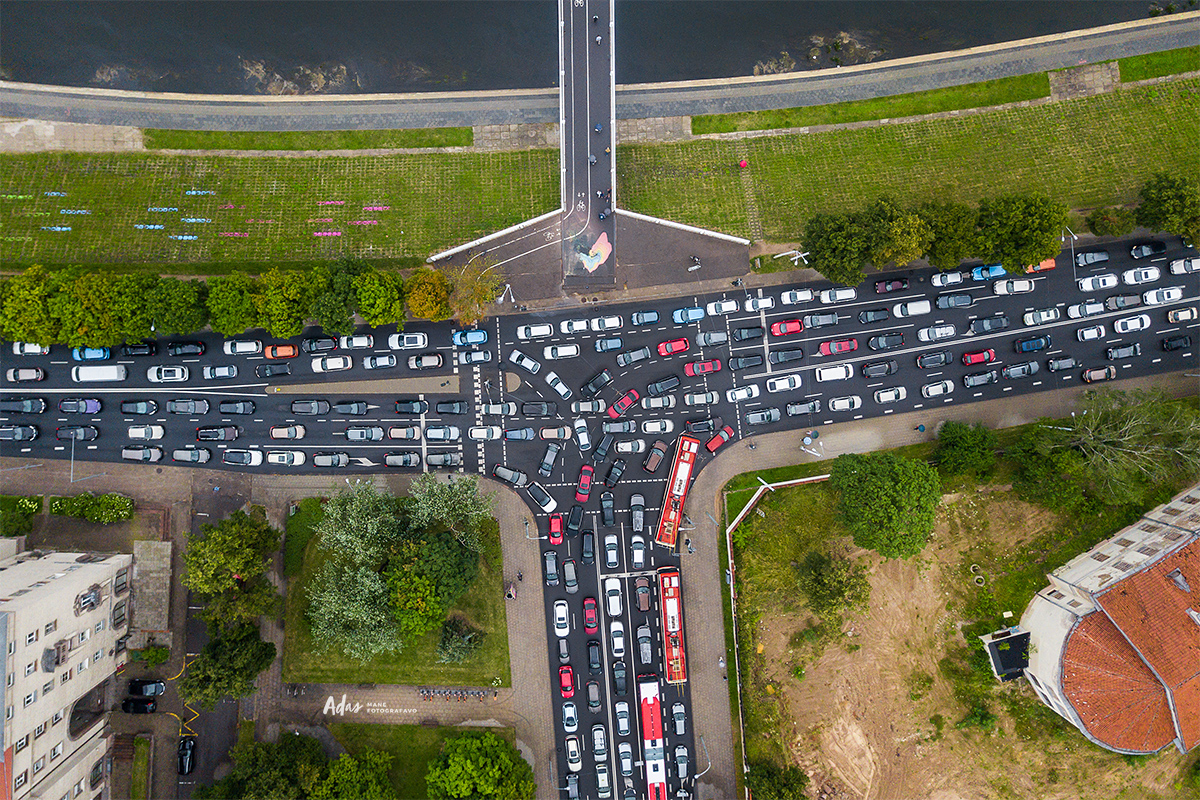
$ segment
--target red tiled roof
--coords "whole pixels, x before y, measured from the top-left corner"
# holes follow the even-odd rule
[[[1200,615],[1200,539],[1190,543],[1158,562],[1129,576],[1095,596],[1106,615],[1138,652],[1133,656],[1146,663],[1172,696],[1176,714],[1175,721],[1185,752],[1200,743],[1200,624],[1188,616],[1188,608]],[[1166,576],[1178,569],[1191,590],[1186,592]]]
[[[1082,618],[1069,635],[1063,658],[1062,684],[1064,692],[1092,738],[1112,748],[1138,752],[1154,752],[1170,744],[1176,735],[1163,686],[1109,619],[1101,613],[1095,612]]]

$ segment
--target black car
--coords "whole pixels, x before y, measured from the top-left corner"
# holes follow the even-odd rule
[[[1004,330],[1008,328],[1010,323],[1005,315],[998,316],[986,317],[973,320],[970,327],[972,333],[981,334]]]
[[[968,374],[963,377],[963,383],[966,388],[972,388],[998,382],[998,376],[996,370]]]
[[[1130,344],[1107,348],[1106,354],[1109,361],[1141,356],[1141,347],[1140,343],[1132,343]]]
[[[149,399],[144,400],[133,400],[121,401],[120,408],[122,414],[139,415],[152,415],[158,413],[158,405],[156,401]]]
[[[732,336],[735,341],[744,341],[760,339],[764,336],[764,328],[760,326],[755,326],[751,327],[745,327],[734,329]]]
[[[764,362],[762,355],[752,355],[748,356],[735,356],[728,359],[728,365],[731,370],[739,370],[752,368],[762,366]]]
[[[304,352],[309,354],[327,352],[337,349],[338,343],[336,338],[330,337],[314,337],[302,339],[301,348]]]
[[[1117,295],[1110,297],[1105,300],[1105,306],[1108,311],[1116,311],[1141,305],[1142,299],[1140,295],[1136,294],[1130,294],[1126,295]]]
[[[602,671],[601,648],[599,641],[595,640],[589,640],[587,644],[588,661],[589,673],[593,675],[598,674]]]
[[[624,459],[617,458],[610,467],[604,481],[605,485],[609,488],[615,487],[626,469],[626,463]]]
[[[147,714],[154,713],[157,709],[157,704],[156,700],[148,698],[136,698],[133,697],[125,699],[122,703],[121,708],[125,713],[136,714]]]
[[[197,341],[184,341],[182,342],[170,342],[167,346],[167,354],[171,356],[199,356],[204,354],[205,350],[205,346],[203,342]]]
[[[6,398],[0,401],[0,412],[11,413],[43,413],[46,408],[46,403],[43,399],[37,398]]]
[[[677,376],[671,375],[647,385],[647,393],[651,396],[661,396],[669,393],[680,386],[682,380]]]
[[[36,426],[28,425],[4,425],[0,427],[0,440],[5,441],[31,441],[37,438],[39,434],[39,430]]]
[[[188,775],[193,772],[195,764],[195,759],[196,737],[191,736],[181,738],[178,747],[178,761],[177,766],[179,775]]]
[[[557,404],[550,402],[527,402],[521,404],[521,414],[528,417],[551,417],[557,414]]]
[[[399,414],[423,414],[428,412],[430,404],[426,401],[417,399],[400,399],[395,402],[395,412]]]
[[[622,661],[617,661],[612,665],[614,690],[615,694],[625,694],[627,690],[627,672],[625,663]]]
[[[1162,340],[1162,349],[1168,352],[1187,348],[1191,346],[1191,337],[1186,335],[1181,335],[1166,338]]]
[[[614,435],[610,433],[603,435],[598,443],[595,447],[592,454],[592,460],[593,464],[598,464],[606,459],[614,441]]]
[[[317,415],[329,413],[331,407],[327,401],[316,399],[301,399],[292,401],[291,406],[291,413],[301,415]]]
[[[888,309],[884,308],[860,311],[859,316],[860,324],[867,324],[889,320],[890,316]]]
[[[146,697],[153,697],[161,695],[165,693],[165,684],[162,680],[146,679],[133,679],[128,682],[128,692],[131,696]]]
[[[549,477],[554,464],[561,449],[561,446],[555,442],[549,442],[547,446],[538,468],[539,473],[545,477]]]
[[[176,414],[200,415],[208,413],[210,406],[209,401],[202,399],[177,399],[167,401],[167,410],[169,413]]]
[[[567,516],[566,527],[567,535],[578,533],[583,519],[584,509],[582,505],[578,504],[573,504]]]
[[[464,401],[444,401],[436,403],[435,408],[436,413],[440,414],[457,415],[463,415],[467,413],[468,409],[468,404]]]
[[[947,294],[938,296],[935,300],[936,308],[943,309],[964,308],[973,305],[974,299],[970,294],[964,293],[957,293],[953,294]]]
[[[276,362],[257,365],[255,369],[255,373],[258,378],[270,378],[278,376],[291,374],[291,364],[286,362]]]
[[[805,329],[813,329],[830,326],[838,324],[839,318],[837,313],[832,312],[828,313],[817,313],[804,316],[802,321]]]
[[[606,368],[583,385],[581,389],[581,394],[586,397],[591,397],[598,393],[601,389],[613,380],[611,372]]]
[[[685,421],[685,427],[689,433],[709,433],[718,429],[722,424],[722,417],[711,417],[706,419],[691,420]]]
[[[356,416],[362,416],[368,414],[368,403],[360,401],[340,401],[333,404],[332,409],[334,413]]]
[[[139,342],[137,343],[124,343],[117,349],[121,357],[150,356],[157,354],[157,345],[153,342]]]
[[[891,359],[881,361],[864,363],[861,368],[863,376],[867,378],[878,378],[893,374],[898,371],[898,364],[896,360]]]
[[[868,345],[870,349],[877,351],[893,349],[902,346],[904,342],[903,334],[897,333],[889,333],[871,337],[868,341]]]
[[[93,440],[98,438],[99,432],[97,428],[93,426],[64,426],[56,429],[56,438],[60,440]]]
[[[594,564],[594,549],[595,535],[594,531],[590,530],[582,533],[582,545],[581,560],[584,565],[590,565]]]
[[[924,353],[917,357],[916,363],[919,368],[926,369],[946,366],[954,362],[952,351],[947,350]]]
[[[612,492],[606,491],[600,495],[602,518],[602,523],[604,527],[611,527],[615,526],[615,500]]]
[[[218,408],[221,414],[226,414],[249,415],[255,413],[255,402],[247,400],[245,401],[221,401]]]
[[[804,357],[804,351],[800,348],[796,348],[785,350],[774,350],[769,353],[768,360],[773,364],[779,364],[800,359]]]
[[[1131,248],[1131,256],[1135,259],[1139,259],[1162,254],[1166,252],[1166,246],[1164,242],[1158,241],[1152,241],[1145,243],[1141,243]]]
[[[239,429],[235,426],[214,426],[197,428],[196,437],[198,441],[228,441],[237,440],[239,433]]]

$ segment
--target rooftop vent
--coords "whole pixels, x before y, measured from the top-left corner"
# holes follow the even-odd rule
[[[1186,611],[1187,615],[1191,618],[1193,622],[1200,626],[1200,613],[1195,610],[1189,607]]]
[[[1168,573],[1167,576],[1181,591],[1189,592],[1191,591],[1190,586],[1179,568]]]

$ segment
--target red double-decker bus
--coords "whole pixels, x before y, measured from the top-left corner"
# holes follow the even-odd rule
[[[667,788],[665,764],[665,744],[663,732],[663,717],[658,678],[652,674],[638,675],[639,706],[643,743],[643,760],[647,785],[647,800],[667,800]]]
[[[667,684],[680,684],[687,681],[687,672],[683,620],[683,605],[680,572],[674,568],[664,568],[659,571],[658,576],[661,603],[660,610],[664,643],[664,664]]]
[[[655,539],[658,544],[671,548],[675,547],[682,517],[683,509],[694,473],[700,443],[698,439],[684,435],[679,437],[676,452],[665,491],[658,528]]]

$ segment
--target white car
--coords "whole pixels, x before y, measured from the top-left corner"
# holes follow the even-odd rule
[[[1184,292],[1183,287],[1169,287],[1167,288],[1159,289],[1148,291],[1143,294],[1143,302],[1147,305],[1153,305],[1176,302],[1183,299]]]
[[[1118,280],[1115,273],[1106,273],[1104,274],[1086,277],[1078,280],[1079,290],[1087,292],[1110,289],[1118,285]]]
[[[544,377],[547,383],[562,399],[569,399],[573,394],[572,390],[568,388],[555,372],[551,371]]]
[[[814,299],[814,293],[810,290],[790,290],[781,294],[781,303],[784,305],[795,305],[810,302]]]
[[[518,326],[516,333],[517,338],[523,341],[527,341],[536,338],[545,338],[553,335],[553,327],[549,324],[539,324],[535,325],[526,325]]]
[[[389,336],[388,341],[389,348],[395,350],[402,350],[423,349],[428,346],[428,336],[424,333],[397,333]]]
[[[489,363],[491,360],[491,352],[483,350],[471,350],[459,352],[457,356],[457,363],[460,365],[468,365],[480,363]]]
[[[664,396],[650,396],[642,398],[640,403],[642,408],[646,410],[656,410],[674,408],[676,401],[674,395],[668,395]]]
[[[187,381],[189,377],[189,368],[184,366],[155,366],[149,368],[147,372],[147,377],[150,382],[158,383],[171,382],[180,382]]]
[[[571,405],[572,412],[577,414],[588,413],[605,413],[607,406],[606,400],[601,399],[585,401],[577,401]]]
[[[640,439],[621,440],[616,443],[615,448],[616,452],[620,454],[635,454],[644,452],[646,449],[646,444],[644,440]]]
[[[706,392],[702,393],[688,393],[684,395],[684,402],[686,406],[705,405],[714,403],[718,401],[718,395],[714,392]]]
[[[267,463],[274,465],[291,466],[300,466],[306,464],[306,456],[304,452],[300,451],[268,451],[266,455]]]
[[[622,316],[616,315],[602,317],[592,318],[590,321],[590,329],[594,332],[601,332],[619,329],[623,324]]]
[[[272,426],[269,434],[271,439],[281,439],[294,440],[303,439],[306,434],[306,426],[293,424],[294,425],[280,425]]]
[[[424,432],[426,441],[459,441],[461,437],[461,432],[459,428],[455,426],[430,426]]]
[[[362,365],[365,370],[383,369],[395,367],[397,363],[396,355],[389,354],[376,354],[363,357]]]
[[[226,355],[256,355],[262,352],[263,347],[261,341],[257,340],[229,340],[224,343],[223,350]]]
[[[468,439],[478,441],[484,441],[499,440],[502,435],[502,429],[498,426],[476,426],[468,428]]]
[[[568,604],[566,600],[556,600],[553,606],[553,619],[555,632],[558,637],[567,637],[570,632],[570,618]]]
[[[1100,300],[1088,300],[1083,302],[1069,306],[1067,310],[1068,317],[1074,319],[1081,319],[1105,312],[1105,305]]]
[[[768,296],[764,297],[754,297],[747,299],[744,303],[744,310],[747,312],[756,312],[760,310],[768,310],[774,307],[774,301],[773,297]]]
[[[584,319],[571,319],[560,322],[560,331],[564,334],[573,334],[588,331],[588,321]]]
[[[830,289],[822,291],[819,296],[822,303],[827,304],[850,301],[856,299],[857,295],[856,289],[851,287],[839,287],[841,288]]]
[[[1194,257],[1192,258],[1176,260],[1170,263],[1170,274],[1179,275],[1200,272],[1200,257]]]
[[[368,334],[355,334],[357,335],[343,336],[339,338],[339,349],[371,349],[374,345],[373,336]]]
[[[1077,331],[1077,339],[1081,342],[1097,340],[1103,339],[1106,335],[1105,325],[1099,324],[1085,328],[1082,328]]]
[[[517,407],[516,403],[510,402],[504,403],[491,403],[483,404],[480,408],[480,414],[487,416],[512,416],[517,414]]]
[[[1032,280],[1024,279],[1009,279],[995,282],[992,286],[994,294],[998,296],[1005,295],[1012,295],[1032,292],[1036,286]]]
[[[532,374],[536,374],[542,366],[537,362],[517,349],[513,349],[510,353],[508,361]]]
[[[755,383],[743,386],[729,389],[726,393],[726,397],[728,402],[734,403],[749,399],[755,398],[760,395],[760,389]]]
[[[794,390],[800,388],[802,383],[800,375],[786,375],[769,378],[766,382],[766,388],[768,393],[774,393]]]
[[[621,616],[622,612],[622,604],[621,586],[620,581],[616,578],[606,578],[604,584],[604,589],[606,608],[609,617],[615,618]]]
[[[948,380],[944,380],[924,385],[921,390],[922,396],[928,399],[952,393],[954,389],[954,385],[952,381]]]
[[[421,438],[421,430],[420,426],[414,425],[409,425],[405,426],[390,426],[388,432],[388,438],[396,440],[417,440]]]
[[[145,425],[141,426],[130,426],[128,429],[128,438],[134,440],[155,440],[162,439],[165,434],[164,427],[159,425]]]
[[[321,356],[313,359],[311,363],[312,372],[321,373],[348,370],[352,368],[352,361],[351,357],[345,356]]]
[[[50,347],[44,347],[38,344],[25,342],[14,342],[12,349],[13,355],[30,355],[35,356],[48,355],[50,351]]]
[[[1188,322],[1195,320],[1200,316],[1196,307],[1184,307],[1169,311],[1167,317],[1169,322],[1173,323]]]
[[[613,657],[619,659],[624,657],[625,653],[625,636],[623,622],[618,620],[610,623],[611,647],[611,653]]]
[[[942,272],[934,273],[930,278],[930,283],[934,286],[940,288],[955,285],[963,283],[965,279],[964,273],[956,271],[954,272]]]
[[[852,396],[834,398],[829,401],[829,407],[831,411],[850,411],[859,409],[862,405],[861,397],[854,395]]]
[[[917,335],[918,340],[924,342],[933,342],[953,338],[956,334],[956,329],[954,325],[948,324],[943,324],[926,327],[918,330]]]
[[[648,420],[641,423],[641,431],[646,434],[665,434],[674,431],[674,423],[670,420]]]
[[[874,399],[877,404],[887,404],[897,402],[906,399],[907,393],[905,387],[894,387],[890,388],[878,390],[874,393]]]
[[[544,347],[543,354],[545,359],[554,360],[578,357],[581,351],[579,345],[573,344],[567,344],[563,345],[553,345]]]
[[[737,301],[730,299],[711,302],[707,304],[706,309],[708,315],[713,316],[721,315],[731,313],[736,311],[738,306]]]
[[[539,435],[542,440],[563,440],[572,438],[572,428],[567,426],[557,426],[555,427],[542,427],[539,432]]]
[[[1057,307],[1041,309],[1028,312],[1024,315],[1024,323],[1029,326],[1034,326],[1051,322],[1060,319],[1061,313]]]
[[[1161,270],[1157,267],[1138,267],[1124,272],[1122,278],[1125,284],[1130,285],[1137,285],[1157,281],[1161,276]]]
[[[616,729],[619,736],[627,736],[631,733],[630,718],[630,711],[628,703],[622,701],[614,705]]]
[[[1143,314],[1116,320],[1113,324],[1114,333],[1123,334],[1139,331],[1150,327],[1151,323],[1149,316],[1145,314]]]

